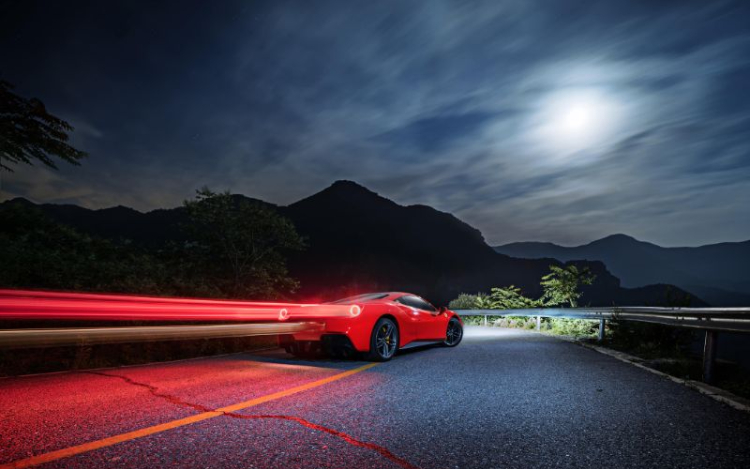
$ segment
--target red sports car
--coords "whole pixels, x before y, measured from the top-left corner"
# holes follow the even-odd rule
[[[330,355],[338,357],[345,357],[364,352],[367,359],[375,361],[386,361],[391,359],[398,349],[410,344],[427,343],[441,343],[446,346],[453,347],[459,344],[463,335],[463,323],[457,314],[445,308],[437,308],[417,295],[398,292],[367,293],[329,303],[335,305],[351,305],[349,316],[325,318],[322,330],[280,336],[280,344],[289,353],[299,356],[310,356],[321,350]]]

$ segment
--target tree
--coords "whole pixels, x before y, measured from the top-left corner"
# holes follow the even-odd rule
[[[578,299],[584,294],[578,290],[580,285],[591,285],[596,277],[587,266],[579,270],[577,266],[572,265],[561,267],[550,265],[550,273],[542,277],[541,284],[544,290],[541,300],[544,306],[555,306],[568,303],[570,307],[577,307]]]
[[[461,293],[457,298],[450,301],[448,307],[452,310],[473,309],[477,309],[477,299],[481,294],[476,295]]]
[[[489,296],[490,305],[490,309],[513,309],[534,308],[540,306],[540,301],[523,296],[520,288],[510,285],[509,287],[499,288],[492,288],[490,298]]]
[[[228,192],[216,193],[206,188],[197,191],[196,199],[183,203],[189,215],[187,231],[189,241],[186,245],[187,267],[194,276],[199,276],[225,296],[247,298],[275,298],[294,291],[299,284],[288,276],[284,252],[303,249],[304,244],[292,223],[261,203],[232,195]]]
[[[33,164],[33,160],[37,160],[50,167],[57,169],[53,156],[75,165],[80,164],[79,160],[87,156],[85,152],[75,149],[67,143],[73,127],[65,121],[48,113],[43,103],[36,98],[26,99],[17,95],[12,91],[13,87],[10,83],[0,80],[0,170],[12,171],[10,164],[26,163]]]
[[[511,286],[500,288],[492,288],[490,295],[479,293],[475,295],[462,293],[455,299],[449,303],[449,309],[511,309],[534,308],[540,306],[540,301],[523,296],[520,288],[510,285]]]
[[[9,202],[0,205],[0,288],[36,288],[152,294],[174,294],[173,283],[175,278],[158,259],[132,246],[118,244],[81,233],[70,227],[58,223],[48,217],[38,208],[24,204]]]
[[[478,293],[475,299],[475,309],[492,309],[492,303],[489,295]]]

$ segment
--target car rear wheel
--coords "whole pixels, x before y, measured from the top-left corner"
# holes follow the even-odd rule
[[[388,361],[394,356],[398,348],[399,336],[398,328],[394,321],[388,318],[380,318],[371,332],[370,350],[366,357],[373,361]]]
[[[463,336],[463,328],[459,320],[455,318],[451,318],[448,324],[446,334],[446,338],[443,344],[449,347],[454,347],[458,345],[461,341]]]

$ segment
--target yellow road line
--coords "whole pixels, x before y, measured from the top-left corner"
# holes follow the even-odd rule
[[[0,469],[21,468],[31,467],[110,446],[123,442],[155,434],[205,420],[224,415],[224,412],[234,412],[315,388],[347,377],[374,367],[378,363],[372,363],[319,380],[285,390],[263,396],[208,412],[205,412],[165,423],[78,445],[42,454],[0,465]]]

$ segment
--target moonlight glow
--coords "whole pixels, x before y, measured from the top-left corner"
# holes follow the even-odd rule
[[[594,113],[590,107],[584,106],[574,106],[566,112],[561,123],[567,132],[572,134],[585,132],[592,126],[593,122],[592,118]]]
[[[606,143],[607,139],[612,133],[622,117],[621,106],[611,97],[602,92],[593,90],[588,91],[563,92],[550,96],[542,105],[536,118],[538,132],[536,137],[540,138],[543,145],[551,150],[559,157],[570,153],[593,148]]]

